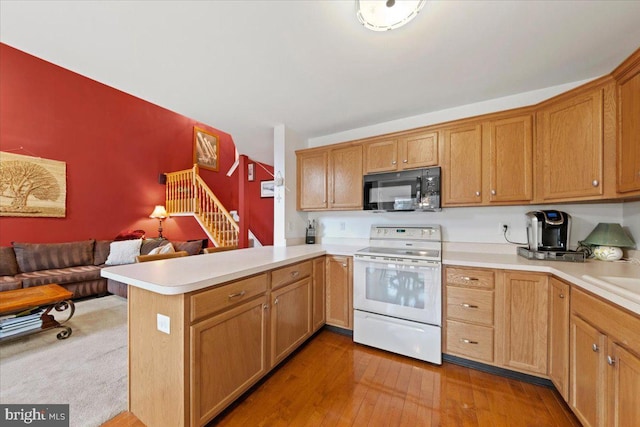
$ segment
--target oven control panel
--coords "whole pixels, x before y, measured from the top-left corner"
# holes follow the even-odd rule
[[[370,232],[370,240],[408,240],[441,241],[441,230],[439,225],[426,225],[420,226],[416,225],[402,226],[372,225]]]

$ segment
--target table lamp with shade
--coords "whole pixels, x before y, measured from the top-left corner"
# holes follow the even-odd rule
[[[160,205],[156,205],[151,215],[150,214],[150,218],[158,219],[159,221],[159,225],[158,230],[159,234],[158,238],[161,239],[163,238],[162,233],[162,221],[167,218],[169,217],[169,215],[166,210],[164,206]]]
[[[621,247],[634,247],[635,243],[624,231],[620,224],[614,223],[599,223],[587,237],[581,243],[585,245],[595,246],[593,253],[596,258],[605,261],[615,261],[621,259],[623,254]]]

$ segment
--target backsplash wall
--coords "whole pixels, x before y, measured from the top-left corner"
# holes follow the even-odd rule
[[[394,212],[377,213],[362,211],[324,212],[309,212],[309,219],[315,219],[318,228],[317,233],[319,243],[341,243],[366,244],[369,234],[370,226],[374,224],[441,224],[443,241],[448,242],[496,243],[509,244],[504,240],[500,227],[501,223],[509,225],[508,239],[512,241],[518,242],[526,245],[526,213],[533,210],[555,209],[567,212],[572,218],[571,234],[569,244],[571,249],[576,249],[579,240],[583,240],[599,222],[614,222],[622,224],[637,243],[640,239],[640,201],[631,203],[613,203],[517,206],[444,208],[441,212]]]

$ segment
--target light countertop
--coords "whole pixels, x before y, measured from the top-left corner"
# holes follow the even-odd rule
[[[365,247],[360,245],[317,244],[282,247],[266,246],[157,261],[149,263],[140,263],[102,268],[102,276],[164,295],[173,295],[186,293],[221,284],[297,262],[328,254],[352,256],[356,251]],[[591,260],[581,263],[554,261],[529,260],[514,254],[485,252],[481,251],[467,252],[444,249],[443,256],[443,265],[449,265],[514,270],[549,273],[580,287],[635,313],[640,315],[640,286],[635,287],[635,280],[640,280],[640,266],[629,263]],[[599,279],[603,277],[620,277],[629,282],[619,286]]]

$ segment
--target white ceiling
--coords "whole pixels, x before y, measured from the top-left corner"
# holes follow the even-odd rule
[[[355,0],[215,1],[0,1],[0,41],[11,46],[231,134],[240,152],[273,165],[273,125],[284,124],[306,139],[383,122],[605,75],[640,46],[640,1],[429,1],[418,17],[403,28],[378,34],[360,26],[355,15]]]

